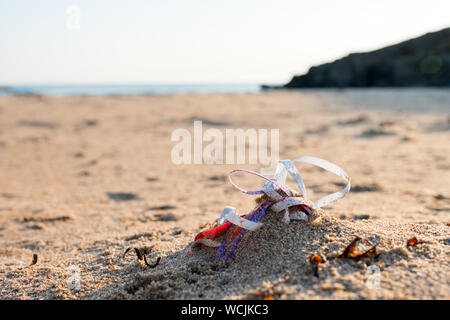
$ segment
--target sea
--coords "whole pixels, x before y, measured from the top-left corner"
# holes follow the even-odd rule
[[[261,91],[261,84],[71,84],[69,85],[30,85],[4,86],[3,90],[0,89],[0,95],[17,94],[42,94],[58,96],[83,95],[136,95],[159,94],[176,94],[199,93],[256,93]]]

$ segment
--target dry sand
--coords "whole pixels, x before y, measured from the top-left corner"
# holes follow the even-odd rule
[[[450,205],[450,126],[447,114],[412,114],[365,110],[334,104],[319,94],[294,92],[269,92],[261,94],[235,94],[85,97],[14,96],[0,97],[0,298],[5,299],[175,299],[179,298],[208,299],[253,298],[269,296],[275,299],[387,299],[396,298],[419,299],[449,299]],[[248,234],[237,251],[235,260],[227,265],[215,258],[215,250],[194,247],[195,256],[186,255],[186,251],[201,226],[216,219],[225,205],[235,206],[241,214],[254,207],[254,198],[234,189],[224,177],[233,168],[260,169],[249,165],[173,165],[170,159],[172,131],[177,128],[192,130],[194,119],[204,120],[204,128],[280,128],[280,159],[293,159],[303,155],[317,156],[338,164],[351,175],[353,189],[345,198],[325,208],[314,223],[297,221],[285,226],[275,213],[267,213],[262,230]],[[300,164],[300,169],[313,199],[342,188],[341,181],[333,175]],[[357,261],[335,258],[357,235],[378,243],[381,254],[378,259],[368,258]],[[155,269],[143,268],[131,253],[123,260],[121,254],[129,246],[153,249],[148,256],[151,264],[159,255],[163,259]],[[380,122],[392,135],[373,136],[361,134]],[[315,252],[327,259],[315,273],[308,257]],[[237,177],[239,183],[256,188],[262,185],[262,181],[248,176]],[[77,267],[80,273],[80,289],[69,289],[72,280]],[[369,286],[373,270],[379,270],[380,287]],[[415,235],[421,243],[414,247],[406,247],[406,241]],[[38,262],[26,269],[34,254],[38,255]]]

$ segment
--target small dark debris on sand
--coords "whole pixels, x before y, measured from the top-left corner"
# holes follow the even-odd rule
[[[391,121],[383,121],[379,123],[379,126],[383,128],[390,127],[394,126],[395,124],[395,122]]]
[[[135,240],[141,238],[145,237],[146,238],[151,238],[154,236],[150,233],[142,233],[138,234],[135,235],[131,236],[130,236],[124,239],[127,241]]]
[[[370,215],[366,214],[360,214],[362,215],[357,215],[353,216],[353,219],[358,220],[366,220],[370,219]]]
[[[313,129],[309,129],[304,132],[306,134],[315,134],[320,135],[324,134],[328,132],[330,128],[328,125],[322,125],[318,127]]]
[[[11,199],[17,197],[13,194],[9,193],[1,193],[0,196],[7,199]]]
[[[450,197],[447,197],[441,194],[437,194],[439,195],[435,195],[434,198],[437,200],[450,200]]]
[[[45,228],[42,225],[38,224],[34,224],[29,226],[28,225],[27,229],[34,230],[41,230]]]
[[[176,207],[171,205],[164,205],[162,206],[156,206],[148,208],[149,211],[166,210],[171,210],[176,209]]]
[[[339,121],[338,120],[337,125],[344,126],[361,124],[362,123],[369,121],[368,117],[363,115],[361,116],[359,116],[359,117],[347,120]]]
[[[126,201],[137,200],[139,197],[135,194],[134,193],[120,192],[116,193],[108,192],[107,195],[110,199],[117,201]]]
[[[351,191],[351,192],[355,193],[362,192],[374,192],[381,191],[381,187],[379,185],[375,184],[371,184],[367,185],[358,185],[352,186]]]
[[[212,176],[208,178],[211,181],[225,181],[226,179],[226,177],[224,176]]]
[[[25,268],[29,268],[34,265],[37,264],[38,260],[38,256],[37,254],[33,254],[32,263],[31,261],[30,265],[29,265]]]
[[[81,171],[78,175],[78,176],[85,177],[92,175],[89,173],[91,172],[84,170],[86,171]]]
[[[422,243],[418,241],[417,237],[413,236],[415,237],[410,237],[412,238],[408,239],[407,243],[407,247],[414,246],[415,246],[420,243]]]
[[[259,290],[253,291],[251,292],[247,295],[246,300],[273,300],[274,290],[271,288],[264,288]]]
[[[204,125],[211,126],[223,126],[230,125],[228,124],[230,123],[221,121],[208,119],[204,118],[198,118],[192,117],[188,119],[187,120],[188,123],[192,123],[194,121],[202,121],[203,126]]]
[[[446,211],[450,211],[450,207],[432,207],[428,206],[427,209],[438,212]]]
[[[86,126],[95,126],[99,124],[99,121],[95,119],[88,119],[86,120],[82,123]]]
[[[155,215],[158,221],[177,221],[179,218],[175,215],[171,213],[166,213],[168,214],[159,214]]]
[[[310,255],[309,259],[310,263],[316,266],[317,266],[321,263],[325,261],[324,260],[321,256],[321,255],[316,253],[311,255]]]
[[[97,126],[99,123],[99,121],[95,119],[86,119],[76,125],[75,128],[76,131],[79,131],[86,128],[91,127]]]
[[[29,121],[25,120],[19,122],[18,125],[23,126],[33,127],[37,128],[41,128],[54,129],[58,127],[56,124],[50,122],[42,121]]]
[[[346,183],[338,182],[334,182],[333,184],[338,187],[345,187],[346,185]]]
[[[357,135],[357,137],[362,138],[372,138],[380,136],[396,135],[395,134],[393,131],[388,130],[381,126],[375,126],[375,127],[364,130],[361,134]]]
[[[147,177],[146,180],[148,182],[153,182],[158,181],[158,178],[154,177]]]
[[[416,139],[410,136],[403,136],[401,139],[401,141],[406,142],[415,142],[416,140]]]
[[[180,235],[182,232],[182,230],[178,228],[174,228],[172,231],[172,235],[175,236]]]
[[[87,163],[87,166],[92,166],[97,165],[99,161],[96,159],[94,159],[90,161]]]
[[[71,219],[71,217],[69,216],[59,216],[57,217],[26,217],[22,218],[22,222],[37,222],[44,223],[49,222],[66,221]]]
[[[319,254],[315,253],[311,255],[310,254],[309,260],[313,267],[314,275],[317,277],[319,277],[318,271],[320,269],[318,268],[321,263],[325,262],[325,259]]]

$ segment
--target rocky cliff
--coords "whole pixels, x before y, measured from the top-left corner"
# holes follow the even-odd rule
[[[440,31],[429,33],[419,37],[373,51],[364,53],[354,53],[333,62],[311,67],[307,74],[293,77],[291,81],[283,87],[288,88],[315,87],[378,87],[401,86],[450,86],[450,27]]]

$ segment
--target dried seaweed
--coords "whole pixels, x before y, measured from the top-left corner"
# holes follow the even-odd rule
[[[38,260],[38,256],[37,254],[33,254],[33,258],[31,264],[26,267],[27,268],[29,268],[34,265],[37,264]]]
[[[318,268],[319,264],[325,262],[325,259],[319,254],[315,253],[311,255],[310,254],[309,260],[312,265],[313,265],[314,274],[317,278],[319,276],[318,273]]]
[[[407,244],[407,246],[416,246],[419,242],[417,238],[418,237],[413,236],[415,237],[410,237],[412,238],[408,239]]]
[[[149,264],[147,261],[146,255],[140,250],[142,249],[129,247],[125,251],[122,258],[124,259],[127,253],[133,248],[136,253],[137,257],[140,262],[144,262],[146,266],[150,267],[151,268],[155,268],[159,263],[161,259],[159,256],[154,264]]]
[[[247,300],[274,300],[273,296],[274,294],[274,290],[270,288],[261,288],[260,290],[254,291],[249,293],[244,299]]]
[[[312,254],[309,258],[309,259],[311,263],[312,264],[316,266],[317,266],[321,263],[323,262],[323,258],[318,254]]]
[[[376,245],[372,244],[369,240],[363,238],[357,237],[344,249],[343,253],[336,257],[341,258],[343,258],[359,260],[359,259],[367,257],[371,257],[376,258],[381,254],[377,247],[379,243],[375,244]],[[360,242],[364,242],[370,245],[372,247],[367,250],[361,253],[361,252],[357,247],[357,243]]]

